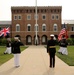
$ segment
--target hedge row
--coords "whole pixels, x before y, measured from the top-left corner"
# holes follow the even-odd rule
[[[74,38],[69,38],[67,39],[68,45],[74,45]]]
[[[6,38],[0,38],[0,46],[5,45],[6,45]],[[67,41],[69,45],[74,45],[74,38],[68,38]],[[56,45],[58,45],[59,44],[57,39],[56,41]],[[11,41],[14,41],[12,38]]]
[[[0,46],[5,46],[6,44],[7,39],[5,38],[0,38]],[[14,41],[12,38],[11,41]]]

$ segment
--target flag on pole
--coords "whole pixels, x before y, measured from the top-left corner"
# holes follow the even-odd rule
[[[9,34],[10,32],[10,28],[9,27],[7,28],[3,28],[0,32],[0,36],[3,36],[1,35],[6,36],[8,32]]]
[[[60,32],[58,36],[58,40],[60,41],[61,40],[63,35],[65,35],[66,40],[68,38],[68,34],[66,28],[63,28]]]

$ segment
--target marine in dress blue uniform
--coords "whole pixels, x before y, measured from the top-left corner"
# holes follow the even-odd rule
[[[47,53],[49,54],[50,58],[50,65],[49,65],[51,69],[53,67],[54,69],[55,65],[55,58],[56,48],[55,47],[56,43],[54,39],[54,35],[52,33],[50,36],[50,40],[48,40],[47,45]]]

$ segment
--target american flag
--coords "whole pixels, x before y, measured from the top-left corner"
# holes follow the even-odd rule
[[[58,36],[58,40],[60,41],[61,40],[63,35],[65,35],[66,40],[68,38],[68,34],[66,29],[64,27],[60,32]]]
[[[3,28],[0,32],[0,36],[4,35],[5,36],[8,34],[6,33],[10,33],[10,28],[9,27],[7,28]]]

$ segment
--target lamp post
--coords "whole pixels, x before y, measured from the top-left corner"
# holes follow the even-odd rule
[[[36,1],[36,5],[35,9],[36,17],[36,37],[35,41],[36,47],[38,43],[37,32],[37,0]]]

